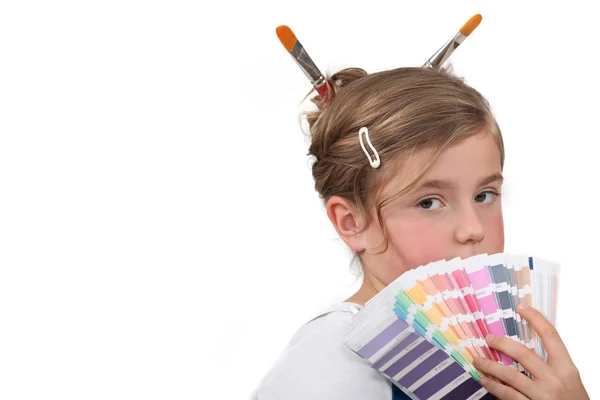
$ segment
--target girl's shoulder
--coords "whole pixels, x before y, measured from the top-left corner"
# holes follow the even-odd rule
[[[338,303],[324,310],[300,328],[293,337],[271,370],[265,377],[252,397],[256,400],[285,399],[293,400],[298,399],[330,400],[343,399],[347,400],[360,399],[388,400],[392,398],[391,383],[361,358],[344,345],[343,341],[347,334],[354,314],[361,308],[354,303]]]

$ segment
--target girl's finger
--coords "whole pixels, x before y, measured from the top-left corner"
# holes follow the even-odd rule
[[[491,379],[487,378],[482,378],[481,383],[484,388],[499,399],[508,400],[529,400],[524,395],[518,392],[512,388],[504,385]]]
[[[531,398],[536,392],[537,383],[519,372],[513,368],[491,360],[480,357],[476,357],[474,361],[475,366],[486,374],[496,378],[511,386],[512,388],[506,386],[499,382],[493,382],[496,384],[491,386],[495,389],[494,395],[502,399],[525,399],[525,397],[505,397],[506,393],[510,393],[510,390],[515,391],[515,389],[519,392]],[[498,396],[497,391],[502,391],[503,395],[502,396]],[[493,380],[485,378],[482,382]],[[484,386],[488,389],[487,385]]]
[[[486,339],[490,347],[500,351],[516,360],[530,373],[536,378],[539,379],[551,373],[551,369],[549,365],[544,362],[536,353],[525,346],[509,338],[502,336],[489,335]]]
[[[532,307],[521,307],[525,305],[521,303],[517,310],[522,317],[530,324],[541,339],[550,359],[554,359],[561,363],[568,362],[572,362],[569,354],[564,344],[557,331],[551,323],[538,311]]]

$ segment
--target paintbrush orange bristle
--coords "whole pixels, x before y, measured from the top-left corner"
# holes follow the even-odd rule
[[[475,30],[482,20],[482,16],[479,14],[477,14],[474,16],[460,28],[459,32],[466,36],[468,36]]]
[[[276,32],[279,39],[288,52],[292,50],[297,40],[296,36],[288,26],[283,25],[276,27]]]

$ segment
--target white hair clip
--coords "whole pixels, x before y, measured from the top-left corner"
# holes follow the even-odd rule
[[[359,131],[359,138],[360,144],[362,148],[368,159],[371,166],[376,169],[380,166],[380,158],[378,153],[370,141],[368,129],[367,127],[362,127]],[[368,145],[374,154],[375,158],[373,159],[367,150],[363,141],[363,134],[365,135]]]

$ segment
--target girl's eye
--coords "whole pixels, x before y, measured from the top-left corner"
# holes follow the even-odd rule
[[[475,201],[480,203],[484,203],[488,204],[493,202],[498,194],[492,191],[485,191],[480,193],[475,197]]]
[[[429,210],[433,210],[438,209],[441,205],[441,201],[438,199],[433,198],[429,198],[423,200],[419,202],[419,206],[424,209]]]

